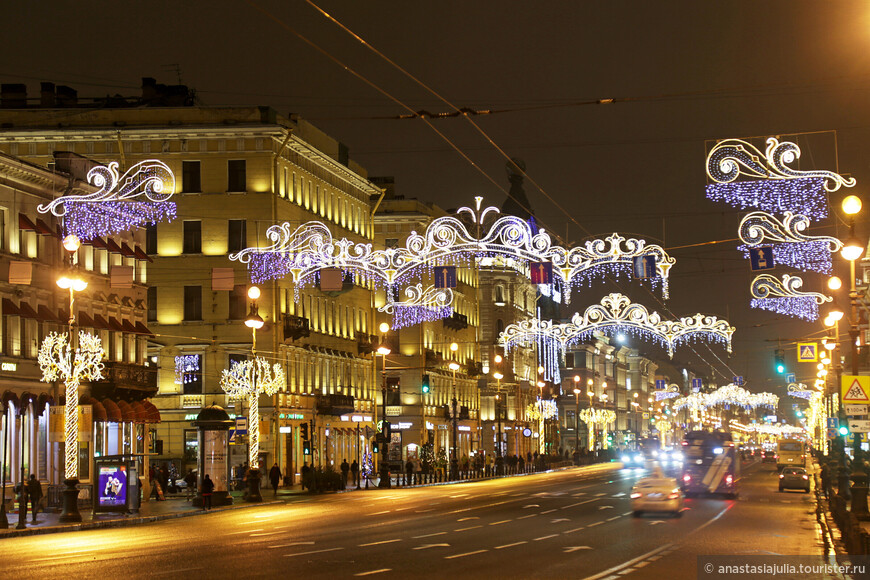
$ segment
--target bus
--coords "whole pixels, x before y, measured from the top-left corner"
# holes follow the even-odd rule
[[[738,484],[740,477],[740,461],[738,452],[730,433],[720,432],[693,431],[687,433],[682,443],[684,457],[680,480],[681,487],[687,497],[702,494],[720,494],[733,499],[738,495]]]
[[[776,456],[777,469],[780,470],[786,466],[793,466],[806,467],[806,443],[803,439],[789,438],[778,438]]]

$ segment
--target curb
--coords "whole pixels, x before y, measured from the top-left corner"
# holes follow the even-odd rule
[[[100,521],[85,522],[74,524],[60,525],[32,528],[28,528],[21,530],[11,529],[4,531],[0,529],[0,541],[4,538],[46,534],[95,529],[121,527],[172,519],[195,516],[207,515],[208,511],[198,510],[191,510],[183,512],[173,512],[164,514],[148,516],[133,516],[120,519],[112,519]],[[211,511],[224,511],[250,508],[270,505],[285,504],[284,501],[277,500],[266,502],[225,506]]]

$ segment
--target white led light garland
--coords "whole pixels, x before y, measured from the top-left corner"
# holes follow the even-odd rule
[[[267,360],[258,356],[255,360],[236,361],[229,370],[223,370],[220,384],[223,391],[232,397],[246,396],[249,408],[248,424],[249,442],[249,465],[254,466],[258,465],[259,457],[259,413],[258,402],[260,394],[274,395],[279,388],[286,383],[284,372],[280,364],[270,365]]]

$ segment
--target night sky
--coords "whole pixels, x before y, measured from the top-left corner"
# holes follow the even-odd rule
[[[4,48],[0,54],[0,82],[28,83],[30,97],[39,97],[39,80],[71,85],[81,96],[138,95],[141,77],[150,76],[165,84],[183,83],[195,88],[202,105],[270,105],[283,114],[298,113],[350,147],[350,155],[376,176],[394,175],[398,194],[434,201],[447,208],[470,203],[476,194],[500,206],[508,188],[504,158],[484,134],[509,155],[526,161],[526,193],[545,228],[576,243],[618,231],[662,244],[678,261],[671,274],[670,317],[703,312],[725,317],[738,327],[730,359],[721,347],[679,350],[675,360],[692,360],[703,374],[713,365],[722,375],[745,374],[751,389],[786,394],[773,370],[773,349],[822,332],[822,323],[800,323],[749,307],[750,269],[734,249],[739,212],[704,198],[706,152],[717,139],[780,136],[801,145],[800,169],[828,169],[856,177],[857,187],[830,195],[833,215],[811,233],[847,236],[838,208],[843,196],[855,192],[868,206],[858,224],[858,236],[866,238],[870,201],[870,150],[865,146],[870,132],[870,4],[863,2],[773,1],[697,2],[447,2],[319,1],[318,6],[455,106],[496,113],[471,117],[479,129],[461,117],[429,121],[481,169],[477,170],[421,119],[395,120],[409,111],[450,112],[452,108],[357,41],[303,0],[143,2],[6,3],[0,11],[4,26]],[[581,309],[617,288],[600,285],[575,296],[572,304]],[[633,290],[632,298],[665,312],[649,292]],[[822,276],[805,275],[804,290],[821,290]],[[811,383],[815,370],[808,365],[797,373]],[[341,68],[337,59],[381,91]],[[833,258],[845,279],[843,259]],[[796,368],[792,347],[786,358]],[[592,104],[612,97],[614,104]]]

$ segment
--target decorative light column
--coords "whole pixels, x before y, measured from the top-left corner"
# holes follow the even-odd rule
[[[573,377],[575,387],[573,390],[575,397],[575,402],[576,406],[575,411],[575,453],[579,453],[579,426],[580,422],[579,411],[579,397],[582,391],[578,388],[580,380],[579,374]]]
[[[451,407],[452,429],[452,456],[450,462],[450,477],[453,481],[459,478],[458,441],[458,418],[459,412],[456,385],[456,372],[461,367],[455,360],[451,360],[448,367],[452,372],[452,392]],[[453,357],[458,350],[458,344],[454,342],[449,346]]]
[[[864,252],[865,244],[856,238],[854,229],[855,215],[861,210],[862,204],[858,196],[850,195],[845,198],[842,203],[842,209],[850,218],[850,237],[845,243],[841,250],[841,254],[850,264],[850,289],[849,293],[851,312],[850,317],[851,375],[859,375],[858,344],[859,331],[858,326],[858,295],[856,287],[856,278],[855,263]],[[863,466],[861,445],[863,438],[862,433],[853,433],[854,443],[851,480],[852,480],[852,499],[851,512],[860,520],[870,519],[870,513],[867,502],[868,484],[868,477],[864,470]]]
[[[497,381],[496,405],[497,431],[497,438],[496,455],[500,476],[501,461],[503,456],[502,443],[502,409],[500,383],[503,376],[499,371],[494,371],[493,376]],[[497,355],[496,359],[497,363],[501,361],[501,357]]]
[[[386,335],[390,329],[390,325],[384,322],[380,324],[379,329],[382,334],[382,340],[376,350],[377,354],[382,356],[382,410],[383,408],[381,423],[382,427],[381,432],[381,458],[379,466],[379,488],[390,488],[391,484],[389,470],[389,466],[387,462],[389,441],[388,435],[389,429],[389,423],[386,418],[387,383],[386,380],[386,356],[391,353],[391,349],[386,340]]]
[[[261,393],[271,395],[275,394],[280,387],[286,383],[285,374],[280,364],[270,365],[265,358],[256,356],[256,331],[264,326],[264,321],[258,314],[257,300],[260,295],[259,287],[253,286],[248,290],[248,297],[252,300],[249,314],[245,321],[246,326],[252,329],[252,359],[236,362],[229,369],[222,372],[221,387],[228,395],[236,397],[243,396],[247,398],[248,408],[249,472],[247,476],[248,487],[246,500],[250,502],[261,502],[259,460],[259,397]]]
[[[69,290],[69,309],[68,332],[64,334],[51,332],[42,342],[38,355],[38,362],[43,373],[42,382],[63,381],[65,385],[64,448],[64,483],[67,487],[64,491],[63,507],[60,522],[82,522],[77,503],[78,493],[78,419],[79,385],[82,380],[101,380],[102,376],[104,352],[99,338],[83,331],[79,332],[77,344],[74,332],[75,315],[74,311],[75,293],[87,289],[87,282],[78,276],[74,269],[76,253],[81,243],[76,236],[70,235],[63,239],[63,245],[68,254],[68,270],[56,281],[60,288]]]

